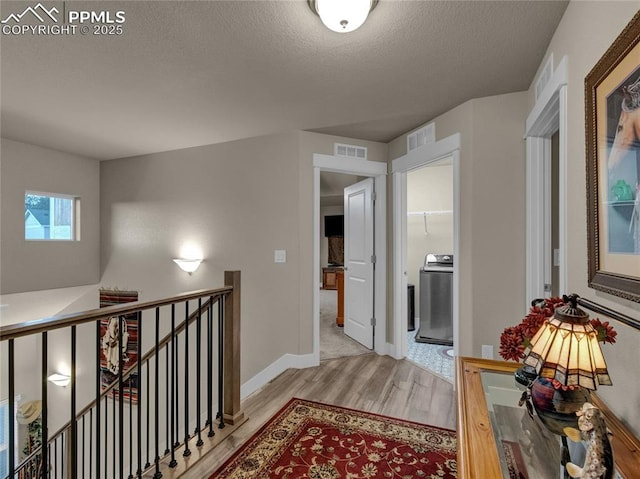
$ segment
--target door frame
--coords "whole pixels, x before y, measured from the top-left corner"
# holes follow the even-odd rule
[[[553,257],[551,231],[552,214],[551,209],[551,138],[557,131],[559,135],[559,203],[558,207],[559,239],[559,281],[558,290],[562,295],[567,293],[567,178],[567,105],[568,59],[564,55],[527,117],[525,128],[526,154],[526,297],[525,312],[529,309],[531,300],[548,296],[545,292],[544,285],[551,282],[551,270],[550,265]]]
[[[374,220],[374,238],[376,261],[374,273],[374,314],[376,321],[374,328],[374,351],[380,354],[389,354],[386,338],[386,297],[387,293],[386,260],[387,243],[386,236],[386,197],[387,163],[339,157],[315,153],[313,157],[313,196],[314,200],[313,215],[313,360],[316,365],[320,363],[320,321],[319,302],[320,274],[320,172],[327,172],[340,173],[374,178],[375,203]]]
[[[454,355],[458,356],[459,340],[459,269],[458,262],[460,258],[459,235],[460,213],[460,153],[461,135],[457,133],[438,141],[426,144],[392,161],[393,189],[393,244],[394,324],[394,343],[392,355],[397,359],[403,359],[407,353],[407,278],[406,274],[407,240],[407,173],[412,170],[429,165],[443,159],[451,157],[453,161],[453,229],[454,243],[453,250],[454,260],[453,283],[453,327]]]

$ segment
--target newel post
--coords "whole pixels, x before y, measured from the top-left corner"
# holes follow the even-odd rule
[[[223,373],[224,395],[223,415],[225,423],[232,424],[238,424],[243,421],[244,414],[241,409],[240,392],[240,349],[241,345],[240,328],[241,271],[225,271],[225,286],[233,286],[233,291],[230,295],[226,295],[224,301],[224,369]]]

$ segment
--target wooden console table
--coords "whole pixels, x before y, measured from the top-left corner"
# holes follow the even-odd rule
[[[521,392],[516,387],[513,373],[521,365],[517,363],[474,358],[458,357],[456,363],[458,466],[458,477],[462,479],[479,479],[509,477],[505,464],[505,452],[499,453],[493,421],[500,424],[500,435],[505,425],[521,444],[502,439],[501,443],[518,449],[518,454],[522,456],[520,463],[525,469],[529,459],[534,465],[528,472],[530,478],[560,478],[559,458],[553,460],[552,455],[559,454],[559,437],[550,433],[535,419],[529,418],[525,407],[519,408],[517,399]],[[614,454],[617,476],[626,479],[637,478],[640,464],[640,440],[629,430],[622,423],[596,395],[592,393],[591,400],[604,414],[609,428],[613,434],[610,440]],[[505,402],[491,400],[488,408],[487,399],[493,394],[502,398]]]

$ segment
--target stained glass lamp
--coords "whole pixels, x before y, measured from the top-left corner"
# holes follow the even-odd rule
[[[577,295],[565,296],[565,305],[556,309],[553,316],[545,322],[532,339],[525,353],[524,364],[534,368],[539,377],[557,381],[563,386],[579,387],[591,390],[596,390],[598,385],[612,385],[603,354],[597,336],[597,332],[590,323],[588,314],[577,307]]]
[[[553,316],[546,320],[531,340],[525,351],[524,367],[529,367],[538,377],[530,383],[530,395],[533,406],[543,424],[553,433],[564,436],[566,427],[578,428],[576,412],[580,410],[585,402],[590,402],[590,391],[597,389],[597,385],[613,385],[598,341],[598,333],[590,323],[588,314],[577,307],[577,295],[563,296],[565,305],[555,309]]]

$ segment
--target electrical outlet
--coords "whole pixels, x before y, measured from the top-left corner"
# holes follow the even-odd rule
[[[494,346],[492,345],[482,345],[482,358],[487,359],[493,359],[494,357]]]
[[[286,263],[286,250],[275,250],[274,253],[274,262],[277,263]]]

